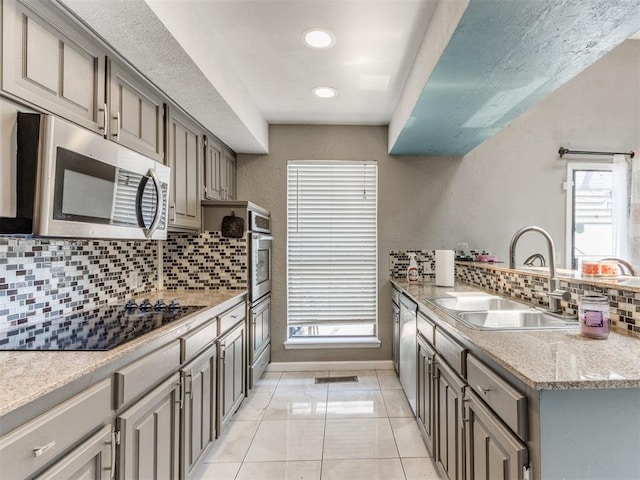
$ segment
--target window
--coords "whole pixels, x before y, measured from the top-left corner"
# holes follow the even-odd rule
[[[287,290],[288,340],[301,339],[376,339],[377,317],[377,166],[376,162],[352,161],[290,161],[288,165],[287,210]]]
[[[568,163],[568,177],[570,189],[567,206],[567,263],[570,268],[577,269],[581,260],[596,260],[609,257],[627,258],[627,234],[626,230],[628,201],[626,184],[627,180],[626,163],[623,159],[621,168],[611,163]]]

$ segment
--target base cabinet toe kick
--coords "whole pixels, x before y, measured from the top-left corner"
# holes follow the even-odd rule
[[[72,478],[99,480],[160,478],[180,480],[191,479],[246,395],[247,359],[247,309],[245,295],[238,295],[229,307],[212,308],[212,317],[202,316],[184,334],[177,333],[165,343],[145,354],[127,354],[112,367],[106,366],[101,376],[90,374],[91,380],[80,379],[82,385],[94,384],[62,401],[43,399],[39,414],[0,436],[0,478],[17,479],[66,480]],[[263,349],[257,359],[262,367],[267,350]],[[60,398],[58,390],[51,397]]]

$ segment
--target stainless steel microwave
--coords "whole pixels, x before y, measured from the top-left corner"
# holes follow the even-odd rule
[[[122,239],[167,239],[167,212],[170,177],[170,168],[151,159],[74,124],[46,114],[17,113],[17,214],[15,218],[0,218],[0,233],[55,237]]]

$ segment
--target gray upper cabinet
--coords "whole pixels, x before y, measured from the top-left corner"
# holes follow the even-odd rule
[[[208,200],[228,200],[235,199],[236,165],[236,160],[233,153],[218,143],[213,138],[208,137],[206,141],[205,152],[205,166],[204,170],[205,182],[203,193],[203,199]]]
[[[164,98],[147,82],[138,76],[129,68],[125,68],[112,59],[109,63],[109,90],[108,135],[110,139],[126,146],[160,162],[164,162]]]
[[[223,147],[208,136],[205,141],[205,151],[204,174],[205,182],[203,192],[203,199],[208,200],[220,200],[224,199],[223,184],[221,173],[223,172]]]
[[[106,114],[104,110],[105,94],[105,72],[106,52],[90,36],[83,33],[66,17],[48,2],[39,2],[32,0],[3,0],[2,5],[2,90],[7,93],[104,135]]]
[[[225,170],[223,174],[223,179],[224,183],[223,188],[225,195],[225,199],[236,199],[236,190],[235,186],[236,182],[236,159],[234,155],[231,151],[225,149],[224,154],[224,163]]]
[[[200,182],[199,178],[202,159],[202,134],[199,128],[184,115],[169,106],[169,117],[167,133],[167,156],[172,175],[169,208],[169,228],[176,230],[199,230],[201,225],[200,190],[199,191]]]

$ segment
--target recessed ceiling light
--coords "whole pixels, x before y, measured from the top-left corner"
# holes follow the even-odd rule
[[[323,98],[332,98],[336,96],[337,95],[337,91],[333,88],[324,86],[325,87],[317,87],[313,89],[313,93],[318,97]]]
[[[331,47],[335,43],[335,39],[334,35],[330,32],[326,30],[317,28],[313,28],[304,31],[303,36],[304,42],[309,46],[315,48],[322,49]]]

